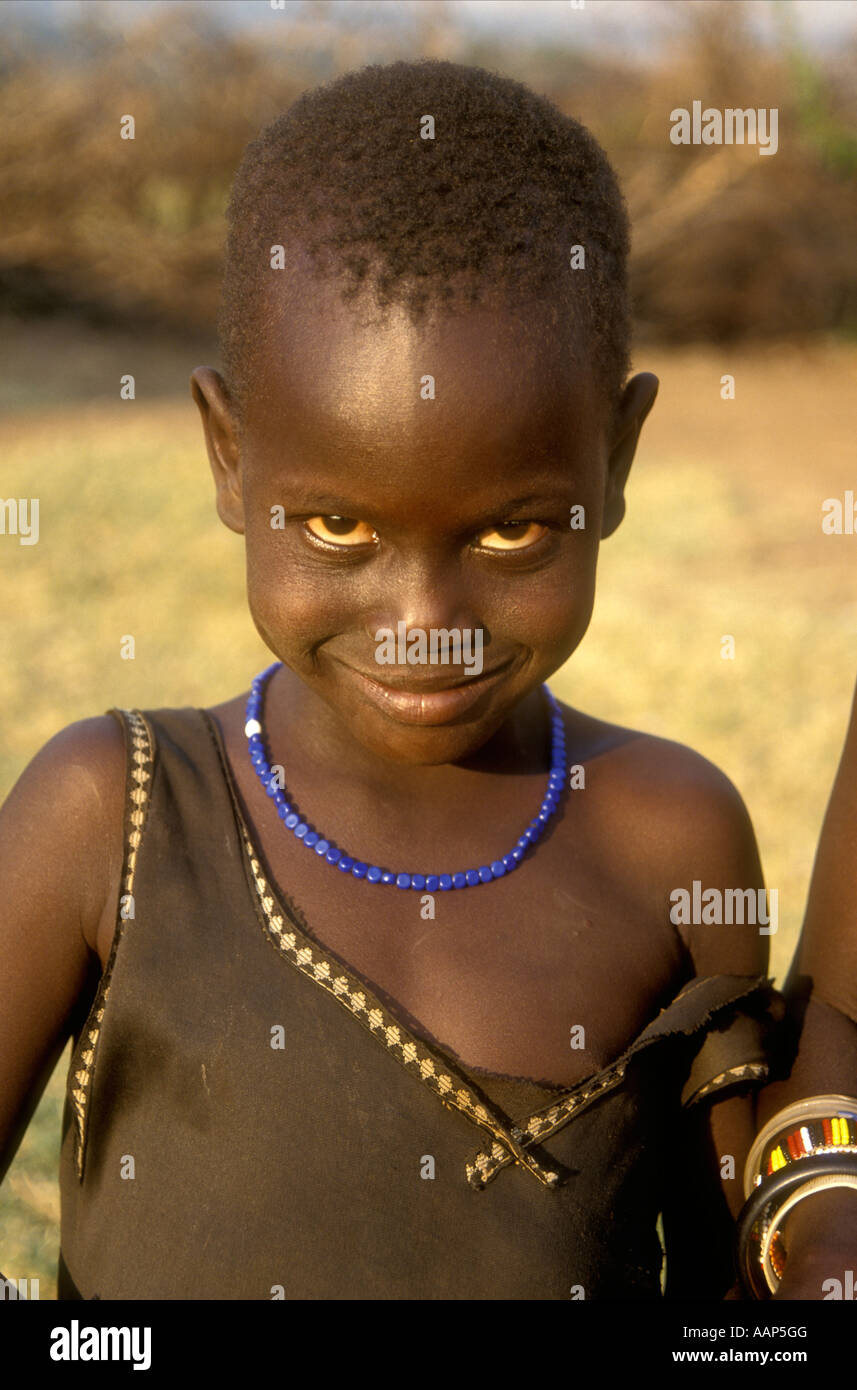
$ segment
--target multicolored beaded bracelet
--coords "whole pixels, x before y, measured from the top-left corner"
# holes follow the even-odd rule
[[[776,1114],[759,1132],[748,1156],[744,1177],[745,1205],[739,1217],[738,1261],[743,1283],[756,1298],[775,1292],[785,1268],[786,1254],[780,1229],[789,1209],[814,1192],[833,1186],[857,1187],[857,1099],[841,1095],[823,1095],[794,1102]]]
[[[857,1147],[857,1123],[844,1116],[824,1117],[814,1124],[804,1125],[785,1135],[768,1153],[766,1175],[785,1167],[788,1163],[815,1151],[842,1146]]]
[[[744,1190],[745,1200],[764,1178],[807,1156],[832,1150],[857,1150],[857,1098],[830,1094],[811,1097],[792,1103],[772,1117],[758,1134],[749,1153],[744,1173]]]

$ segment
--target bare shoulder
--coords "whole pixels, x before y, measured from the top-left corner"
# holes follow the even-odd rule
[[[34,755],[17,782],[7,805],[20,796],[28,800],[40,795],[49,800],[61,792],[67,811],[76,813],[88,809],[101,821],[123,805],[125,777],[125,738],[119,722],[109,714],[82,719],[66,726],[57,733]]]
[[[79,720],[61,729],[32,757],[0,810],[0,844],[5,875],[28,875],[62,892],[77,916],[85,942],[92,951],[96,948],[95,936],[108,894],[121,873],[123,817],[125,789],[125,741],[122,729],[115,717],[104,715]]]
[[[763,888],[762,873],[753,825],[742,796],[728,776],[707,758],[678,742],[605,723],[563,706],[570,763],[575,763],[575,746],[581,751],[587,814],[599,826],[614,868],[637,897],[651,904],[656,912],[669,916],[671,896],[676,890],[689,890],[695,881],[713,890]],[[742,973],[765,969],[767,938],[752,932],[727,937],[694,924],[678,931],[699,967]]]
[[[629,822],[644,818],[653,827],[677,832],[685,826],[688,835],[698,838],[717,833],[752,832],[752,825],[740,792],[724,772],[701,754],[675,741],[601,721],[562,704],[570,762],[578,749],[587,785],[611,800],[616,815]]]

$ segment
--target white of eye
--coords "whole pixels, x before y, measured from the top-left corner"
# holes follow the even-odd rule
[[[307,519],[305,525],[312,535],[328,544],[346,547],[370,543],[377,538],[377,533],[368,524],[357,519],[332,515],[320,515]],[[362,528],[364,534],[360,534],[359,528]],[[358,535],[354,534],[357,529]]]
[[[510,523],[504,526],[491,528],[480,534],[479,543],[482,548],[492,550],[519,550],[527,548],[536,543],[547,530],[542,524],[533,522]],[[486,544],[485,537],[497,536],[499,543]],[[509,536],[504,536],[502,532],[511,532]],[[537,531],[537,535],[531,535],[531,531]]]

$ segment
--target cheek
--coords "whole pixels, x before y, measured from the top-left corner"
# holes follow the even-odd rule
[[[520,586],[506,593],[506,602],[497,607],[498,624],[507,632],[518,634],[523,642],[535,650],[563,659],[578,645],[588,627],[594,604],[598,541],[582,534],[569,549],[563,560],[529,581],[522,579]]]
[[[594,602],[594,566],[574,566],[557,575],[541,595],[537,610],[529,616],[529,644],[559,659],[564,659],[576,648],[586,631],[591,618]]]
[[[320,576],[314,566],[303,564],[282,528],[269,526],[270,511],[260,512],[261,520],[248,526],[245,534],[247,599],[252,618],[259,633],[276,654],[290,666],[300,665],[307,653],[348,622],[348,586],[332,584],[327,576]]]
[[[318,575],[302,574],[294,564],[285,564],[281,555],[273,554],[269,563],[248,551],[247,590],[249,606],[256,628],[287,664],[294,665],[321,643],[350,626],[352,618],[343,586],[320,583]]]

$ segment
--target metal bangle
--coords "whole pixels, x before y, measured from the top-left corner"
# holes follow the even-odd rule
[[[827,1174],[804,1182],[800,1187],[792,1191],[767,1225],[761,1244],[760,1262],[769,1289],[773,1294],[779,1286],[779,1280],[773,1268],[771,1260],[771,1246],[787,1213],[802,1200],[814,1192],[830,1188],[857,1188],[857,1166],[855,1171],[848,1175]]]
[[[748,1197],[738,1216],[736,1238],[737,1263],[739,1279],[746,1295],[755,1298],[768,1297],[767,1287],[762,1287],[762,1267],[759,1258],[751,1255],[750,1244],[754,1228],[776,1197],[787,1195],[810,1180],[818,1177],[851,1176],[857,1174],[857,1156],[841,1157],[832,1152],[827,1155],[818,1155],[800,1159],[766,1178]]]

